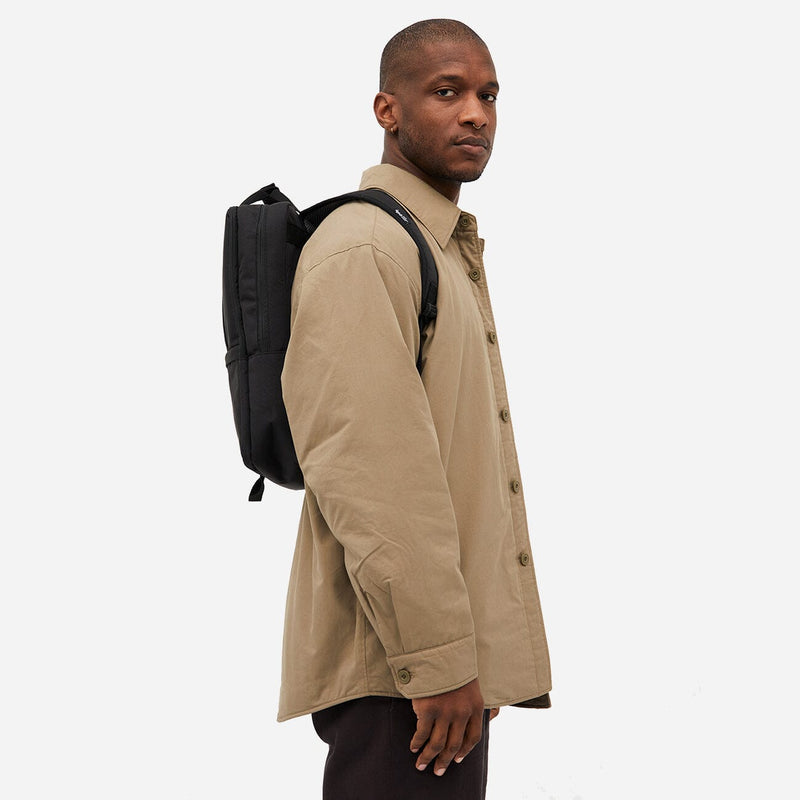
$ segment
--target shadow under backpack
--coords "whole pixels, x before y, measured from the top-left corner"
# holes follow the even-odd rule
[[[298,463],[282,396],[281,375],[290,333],[291,289],[302,246],[328,214],[345,203],[358,201],[370,203],[385,211],[405,229],[417,245],[420,258],[422,298],[419,320],[420,333],[435,318],[438,287],[438,275],[432,253],[410,213],[388,193],[378,189],[356,191],[325,200],[301,212],[274,184],[269,184],[227,211],[224,232],[222,305],[226,358],[235,427],[244,464],[259,476],[249,493],[249,501],[261,501],[265,478],[283,487],[297,490],[304,487],[303,475]],[[421,370],[421,358],[419,354],[416,367]]]

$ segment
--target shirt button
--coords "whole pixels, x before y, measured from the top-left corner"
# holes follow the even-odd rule
[[[469,217],[463,215],[460,219],[460,225],[463,227],[467,227],[470,225],[470,221]]]
[[[497,340],[497,336],[495,331],[494,330],[490,330],[487,334],[488,341],[493,344],[495,344]]]
[[[408,684],[411,679],[411,675],[409,671],[404,668],[398,669],[397,676],[398,680],[403,684]]]
[[[510,487],[513,493],[519,493],[521,489],[521,485],[519,480],[514,480],[510,482]]]
[[[529,554],[525,552],[521,552],[518,557],[519,562],[522,566],[526,566],[530,563],[530,558]]]
[[[500,413],[500,418],[501,418],[503,422],[508,422],[510,418],[510,414],[508,409],[507,408],[503,408]]]
[[[471,280],[476,281],[480,279],[481,275],[480,270],[477,269],[473,269],[468,273]]]

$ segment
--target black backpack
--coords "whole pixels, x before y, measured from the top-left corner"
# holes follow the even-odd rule
[[[226,348],[226,358],[235,425],[244,464],[260,476],[250,491],[249,501],[261,501],[264,488],[264,477],[286,488],[301,489],[304,483],[292,440],[282,396],[281,377],[290,330],[291,290],[300,251],[312,233],[330,212],[347,202],[366,201],[383,209],[409,233],[419,249],[422,284],[422,300],[419,324],[421,333],[436,314],[438,275],[432,253],[408,211],[387,193],[377,189],[357,191],[323,201],[302,212],[271,183],[226,212],[223,255],[223,324]],[[421,355],[416,364],[421,369]]]

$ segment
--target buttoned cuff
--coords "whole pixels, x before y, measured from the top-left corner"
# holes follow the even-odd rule
[[[386,658],[398,690],[406,698],[413,698],[431,696],[454,690],[468,683],[478,677],[474,634],[436,647]]]

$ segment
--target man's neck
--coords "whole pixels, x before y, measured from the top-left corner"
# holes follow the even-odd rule
[[[422,171],[401,153],[385,148],[382,158],[381,163],[393,165],[410,173],[433,188],[453,203],[457,205],[460,194],[461,182],[435,178]]]

